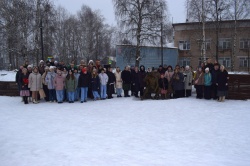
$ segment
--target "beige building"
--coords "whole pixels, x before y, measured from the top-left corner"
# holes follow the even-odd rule
[[[226,67],[230,71],[233,64],[235,71],[249,71],[249,64],[250,34],[250,20],[239,20],[235,23],[234,19],[233,21],[207,22],[206,21],[205,28],[205,37],[206,59],[211,58],[214,62],[218,56],[218,62]],[[178,46],[179,57],[178,61],[181,66],[189,65],[195,68],[203,61],[202,48],[202,23],[198,22],[192,22],[188,23],[183,23],[173,24],[174,32],[174,43],[177,48]],[[235,38],[235,26],[236,24],[236,41]],[[217,40],[217,33],[218,35],[218,43]]]

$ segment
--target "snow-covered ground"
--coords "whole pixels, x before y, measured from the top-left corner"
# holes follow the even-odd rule
[[[195,97],[169,100],[147,100],[141,101],[132,97],[128,98],[115,98],[110,100],[98,101],[90,101],[82,104],[78,102],[73,104],[65,103],[61,104],[53,103],[49,103],[31,104],[25,105],[20,101],[20,97],[0,97],[0,166],[248,166],[250,162],[250,107],[249,109],[250,101],[236,101],[232,100],[221,103],[214,101],[200,100],[193,98]]]

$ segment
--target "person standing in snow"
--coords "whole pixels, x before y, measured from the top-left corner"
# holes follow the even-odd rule
[[[144,91],[145,86],[146,88],[146,84],[145,80],[144,80],[147,74],[145,70],[145,66],[143,65],[140,66],[139,75],[139,85],[140,97],[143,97]]]
[[[28,86],[29,76],[27,72],[27,70],[28,69],[24,68],[22,70],[22,74],[21,72],[18,78],[20,80],[18,80],[20,87],[20,96],[23,98],[24,104],[28,104],[28,97],[30,96],[30,92]]]
[[[100,87],[100,79],[97,72],[97,69],[93,69],[92,71],[91,80],[91,87],[93,96],[95,101],[100,99],[100,96],[98,92]]]
[[[74,71],[71,70],[70,69],[66,78],[66,83],[65,85],[68,97],[69,104],[70,103],[74,103],[75,92],[77,85],[76,79],[74,75]]]
[[[222,64],[220,67],[220,73],[218,75],[217,79],[217,83],[218,89],[217,87],[218,93],[217,91],[219,99],[218,101],[220,102],[224,102],[228,92],[227,93],[228,89],[228,81],[229,77],[228,76],[228,72],[226,71],[224,66]]]
[[[195,83],[196,90],[196,94],[197,94],[196,98],[201,99],[203,98],[203,94],[204,82],[204,75],[203,70],[201,66],[199,66],[194,79]]]
[[[45,82],[46,81],[49,92],[49,101],[51,102],[55,101],[53,102],[56,102],[56,93],[54,85],[54,78],[56,77],[56,73],[54,71],[54,66],[50,66],[49,69],[49,70],[45,78]]]
[[[211,100],[211,87],[212,81],[211,83],[212,79],[212,76],[210,72],[210,68],[209,70],[208,66],[205,70],[204,81],[204,98],[209,100],[210,98]]]
[[[114,73],[111,71],[113,70],[110,66],[107,70],[106,74],[108,75],[107,91],[108,99],[114,98],[112,96],[112,95],[114,92],[114,86],[116,79]]]
[[[130,95],[128,94],[131,89],[131,73],[129,67],[130,66],[126,66],[124,70],[122,71],[121,76],[123,83],[124,97],[130,97]]]
[[[49,92],[46,80],[46,77],[49,71],[49,67],[47,65],[45,68],[45,71],[42,75],[43,90],[44,90],[46,97],[45,96],[45,101],[49,101]]]
[[[174,98],[178,98],[183,97],[183,95],[184,83],[183,85],[184,77],[182,73],[181,74],[179,67],[176,67],[175,71],[174,69],[174,73],[171,80],[172,85],[174,92],[173,98],[174,96]]]
[[[62,103],[63,103],[64,95],[65,79],[66,78],[62,75],[62,71],[58,70],[57,73],[56,77],[54,79],[54,88],[55,86],[57,100],[59,104]]]
[[[192,83],[193,79],[192,73],[189,66],[186,66],[185,69],[184,74],[183,72],[184,76],[184,82],[185,90],[184,94],[186,98],[187,97],[191,96],[192,87]]]
[[[82,88],[81,89],[81,103],[86,102],[87,102],[88,89],[90,85],[91,77],[89,73],[88,74],[87,69],[85,66],[82,70],[82,71],[79,77],[78,83],[78,87]]]
[[[122,85],[121,72],[119,67],[116,67],[115,78],[116,76],[116,81],[115,85],[116,89],[117,97],[123,97],[121,96],[122,92]]]
[[[41,75],[38,71],[38,67],[34,67],[33,72],[29,75],[29,79],[28,88],[29,86],[31,93],[32,91],[32,100],[34,104],[37,104],[38,102],[38,92],[41,88],[42,90],[42,80]]]
[[[107,90],[107,86],[108,80],[109,79],[106,73],[105,73],[103,68],[102,67],[101,72],[99,75],[101,86],[100,87],[100,91],[101,99],[104,100],[106,99]]]

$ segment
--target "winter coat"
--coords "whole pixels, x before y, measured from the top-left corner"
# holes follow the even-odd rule
[[[212,84],[216,84],[217,83],[217,79],[218,75],[220,72],[219,68],[218,70],[212,70],[211,74],[212,76]]]
[[[210,72],[209,73],[205,73],[204,78],[204,85],[207,86],[211,86],[212,82],[211,83],[212,79],[212,76]]]
[[[228,84],[227,86],[228,78],[228,73],[225,69],[224,71],[219,73],[217,79],[217,86],[218,84],[217,90],[220,91],[227,91],[228,89]]]
[[[184,82],[184,77],[182,73],[178,72],[179,73],[174,73],[171,80],[173,89],[176,90],[183,90],[184,88],[184,84],[183,80]]]
[[[47,85],[46,78],[46,76],[48,72],[46,73],[45,71],[42,75],[42,83],[45,85]]]
[[[184,88],[188,90],[191,90],[192,88],[192,86],[193,76],[191,71],[185,71],[184,74],[184,85],[185,87]]]
[[[100,87],[100,79],[98,75],[96,77],[92,77],[91,80],[91,85],[92,91],[98,91]]]
[[[43,65],[39,65],[38,68],[39,73],[42,75],[44,74],[45,70],[45,66]]]
[[[22,72],[21,76],[20,74],[18,80],[19,78],[18,83],[20,86],[21,90],[28,90],[29,75],[28,74],[24,75]]]
[[[75,91],[77,86],[77,82],[75,78],[75,76],[73,80],[70,76],[69,79],[67,77],[66,80],[65,87],[68,93],[69,92],[74,92]]]
[[[132,77],[132,83],[134,87],[135,92],[136,91],[139,91],[140,87],[139,73],[139,71],[137,72],[133,72]]]
[[[170,82],[174,73],[172,70],[172,72],[166,71],[165,74],[165,76],[168,80]]]
[[[78,83],[78,82],[80,75],[79,73],[74,73],[75,78],[77,83]]]
[[[121,74],[121,77],[123,81],[123,84],[131,84],[131,72],[126,70],[123,70]]]
[[[65,84],[65,79],[61,74],[61,76],[57,74],[55,78],[54,79],[53,83],[54,83],[55,90],[64,90]]]
[[[29,82],[28,86],[30,89],[30,91],[40,91],[38,90],[42,89],[42,81],[41,74],[39,72],[37,73],[32,72],[29,76]]]
[[[165,78],[160,78],[158,81],[159,86],[162,90],[163,89],[167,90],[168,88],[168,80],[164,77]]]
[[[204,73],[202,72],[197,71],[195,76],[194,81],[198,80],[198,83],[195,85],[204,85]]]
[[[139,72],[139,76],[138,74],[139,79],[139,83],[141,89],[142,88],[146,87],[146,84],[144,80],[147,74],[145,71],[145,68],[143,65],[144,69],[144,70],[141,70]],[[142,66],[140,66],[140,69],[141,69]]]
[[[49,90],[54,89],[55,89],[54,84],[54,78],[56,77],[56,73],[54,72],[48,72],[45,78],[45,82],[47,83],[48,89],[51,89]]]
[[[117,81],[116,80],[114,73],[113,73],[109,71],[106,72],[106,73],[108,76],[108,84],[114,83],[113,84]]]
[[[119,72],[115,72],[116,82],[116,88],[122,88],[122,82],[121,75],[121,71]]]
[[[79,77],[78,83],[78,87],[90,87],[91,77],[92,76],[88,73],[84,74],[86,73],[81,73]]]
[[[107,85],[109,77],[108,79],[108,77],[106,73],[100,73],[99,76],[101,85]]]

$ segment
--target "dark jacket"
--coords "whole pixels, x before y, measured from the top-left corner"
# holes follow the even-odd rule
[[[220,72],[219,68],[218,70],[212,70],[211,74],[212,76],[212,84],[216,84],[217,83],[217,79],[218,75]]]
[[[220,91],[224,91],[228,90],[228,84],[227,86],[228,78],[228,73],[225,69],[223,72],[220,71],[217,78],[217,83],[218,87],[217,90]]]
[[[162,90],[163,89],[167,90],[168,88],[168,80],[164,77],[165,78],[160,78],[158,81],[159,86]]]
[[[140,85],[139,74],[139,70],[136,74],[136,72],[133,72],[132,77],[132,83],[134,87],[135,92],[136,91],[139,91]]]
[[[184,88],[184,84],[183,80],[184,82],[184,77],[182,73],[178,72],[179,73],[174,73],[172,77],[172,81],[171,79],[173,89],[176,90],[183,90]]]
[[[91,80],[91,85],[92,91],[98,91],[100,86],[100,80],[98,74],[96,77],[92,77]]]
[[[85,73],[81,73],[79,77],[78,83],[78,87],[90,87],[91,77],[89,73],[83,74]]]
[[[123,70],[121,74],[121,79],[122,77],[123,84],[131,84],[131,72],[126,70]]]
[[[138,74],[139,80],[140,89],[141,88],[143,88],[147,85],[146,84],[144,80],[146,76],[147,73],[145,72],[145,68],[142,64],[140,67],[139,76]],[[143,70],[142,68],[143,66]]]
[[[109,71],[106,72],[106,73],[108,76],[108,85],[112,83],[115,83],[116,82],[116,78],[114,74],[115,73],[113,73]]]
[[[18,82],[20,86],[21,89],[19,90],[29,90],[28,85],[28,79],[29,77],[28,72],[25,76],[22,72],[22,74],[20,74]]]

